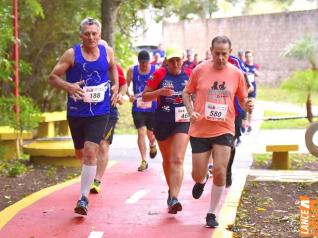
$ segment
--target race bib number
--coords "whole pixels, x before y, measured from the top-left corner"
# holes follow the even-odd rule
[[[254,82],[255,81],[255,77],[254,74],[249,73],[248,72],[247,77],[250,83]]]
[[[226,116],[226,114],[227,116],[228,106],[224,104],[218,104],[214,103],[206,102],[205,107],[205,117],[207,120],[216,121],[225,121]]]
[[[182,107],[176,107],[175,110],[175,122],[188,122],[190,121],[190,117],[185,107],[184,106]]]
[[[138,96],[137,101],[136,105],[137,103],[137,108],[144,109],[148,109],[152,108],[152,101],[150,101],[144,102],[141,97],[139,97]]]
[[[84,86],[83,89],[85,93],[83,101],[87,103],[94,103],[101,102],[104,100],[105,94],[106,89],[105,84],[100,84],[102,85],[94,86]]]

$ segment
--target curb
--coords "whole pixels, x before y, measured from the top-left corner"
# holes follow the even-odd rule
[[[74,184],[78,182],[80,182],[80,176],[62,183],[58,184],[48,187],[29,195],[21,200],[4,209],[4,210],[0,212],[0,230],[17,214],[22,210],[27,207],[30,206],[39,200],[57,191]],[[110,160],[108,166],[107,165],[108,170],[110,168],[117,163],[116,161]]]
[[[73,184],[80,181],[80,177],[78,177],[68,181],[49,187],[45,188],[26,197],[1,211],[0,214],[0,230],[18,213],[25,208],[31,205],[42,198],[51,194],[54,192],[64,188]]]

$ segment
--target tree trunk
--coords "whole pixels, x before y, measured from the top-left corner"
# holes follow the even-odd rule
[[[312,94],[308,93],[306,102],[307,118],[310,123],[314,122],[313,121],[312,107],[310,106],[312,105],[311,100],[311,95]]]
[[[115,34],[115,30],[117,14],[118,9],[120,5],[124,0],[102,0],[101,8],[102,22],[102,39],[106,40],[108,44],[112,47],[114,47]]]

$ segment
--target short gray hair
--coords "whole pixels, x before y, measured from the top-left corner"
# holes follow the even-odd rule
[[[85,18],[85,19],[81,21],[80,26],[80,33],[83,33],[83,27],[86,25],[96,25],[99,29],[100,32],[101,30],[101,24],[98,20],[91,17],[89,17]]]

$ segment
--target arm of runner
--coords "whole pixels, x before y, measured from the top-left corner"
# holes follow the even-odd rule
[[[130,67],[127,72],[126,78],[127,84],[127,93],[126,93],[129,98],[129,100],[131,103],[134,102],[135,98],[133,94],[133,93],[130,92],[130,85],[132,81],[133,77],[133,67]]]
[[[191,94],[184,88],[182,95],[183,101],[184,104],[186,108],[188,113],[190,116],[190,121],[193,122],[197,121],[200,117],[201,116],[200,113],[194,111],[194,110],[191,99]]]
[[[248,89],[248,92],[253,92],[254,90],[254,88],[251,82],[249,81],[246,73],[243,74],[244,78],[244,79]]]
[[[248,93],[250,93],[254,91],[254,87],[251,83],[250,86],[248,88]]]
[[[190,122],[195,122],[199,120],[201,116],[202,115],[198,112],[194,111],[191,95],[195,92],[197,75],[197,71],[194,70],[190,76],[189,80],[184,89],[182,93],[183,102],[185,106],[190,117]]]
[[[127,90],[127,84],[123,84],[125,85],[120,86],[119,91],[117,98],[117,103],[120,105],[124,104],[123,103],[123,96],[126,94]]]
[[[261,75],[260,70],[260,66],[257,64],[255,64],[255,66],[256,68],[254,73],[256,77],[262,76]]]
[[[110,79],[112,81],[112,85],[111,89],[112,93],[112,97],[111,99],[112,105],[115,105],[116,103],[118,92],[119,86],[118,73],[115,62],[114,55],[112,48],[111,48],[107,46],[106,45],[107,57],[109,67]]]
[[[244,98],[244,99],[240,101],[240,105],[243,110],[250,113],[253,111],[254,107],[254,99],[252,98]]]
[[[142,100],[146,102],[147,101],[152,101],[156,100],[159,96],[172,96],[174,92],[174,90],[170,87],[163,87],[159,89],[155,90],[154,90],[148,86],[146,86],[142,94]]]
[[[258,76],[259,78],[260,74],[259,70],[255,70],[255,72],[254,73],[257,78]]]
[[[62,77],[71,66],[72,68],[74,61],[74,50],[72,49],[68,49],[62,56],[51,72],[48,80],[50,84],[54,87],[65,90],[75,101],[84,97],[84,91],[81,87],[84,83],[84,81],[82,80],[75,83],[70,83],[62,79]]]

